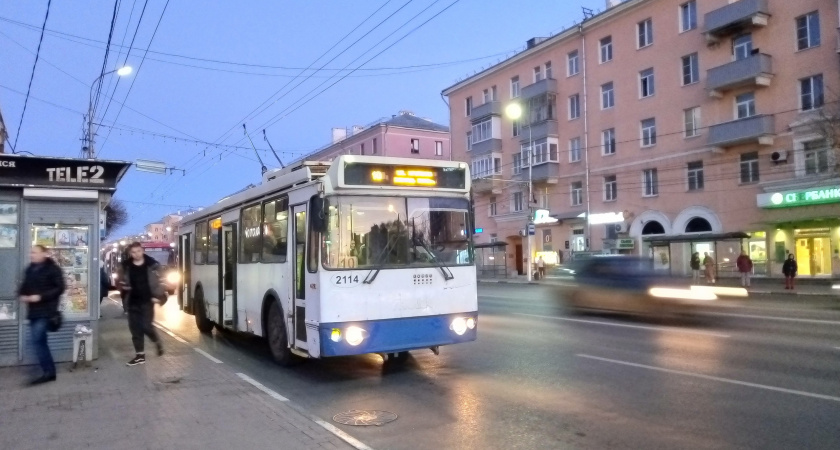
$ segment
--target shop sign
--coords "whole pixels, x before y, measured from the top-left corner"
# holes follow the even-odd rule
[[[557,223],[558,219],[551,217],[549,210],[543,209],[539,209],[535,211],[533,223],[538,224],[550,224]]]
[[[635,239],[618,239],[617,242],[617,249],[631,250],[635,248]]]
[[[588,222],[592,225],[607,224],[624,222],[625,221],[623,212],[611,212],[609,213],[601,213],[591,214]],[[581,215],[585,218],[585,213]]]
[[[0,155],[0,186],[57,187],[92,188],[100,190],[115,190],[118,181],[129,165],[128,163],[112,161],[53,158],[27,157],[8,155]]]
[[[804,190],[775,192],[776,193],[766,193],[757,195],[757,206],[764,208],[782,208],[835,203],[840,203],[840,187],[822,187]]]

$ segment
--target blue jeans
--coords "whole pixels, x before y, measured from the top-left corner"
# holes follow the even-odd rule
[[[35,319],[30,321],[32,346],[35,351],[44,376],[54,376],[56,372],[55,364],[48,345],[47,334],[47,330],[49,319],[45,318]]]

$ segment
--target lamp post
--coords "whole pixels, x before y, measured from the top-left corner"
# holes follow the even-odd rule
[[[530,230],[533,218],[533,212],[531,206],[531,201],[533,197],[532,169],[533,159],[533,148],[531,134],[531,128],[529,124],[528,131],[529,131],[528,142],[528,197],[527,201],[528,205],[528,215],[526,223],[526,228],[527,261],[527,280],[532,282],[532,250]],[[512,120],[520,120],[523,115],[523,111],[522,106],[518,103],[514,102],[509,104],[505,109],[505,115]]]
[[[94,141],[92,128],[93,124],[94,105],[93,98],[93,89],[97,82],[105,76],[114,73],[120,76],[126,76],[132,73],[133,69],[129,66],[125,66],[118,69],[103,73],[94,80],[91,84],[89,99],[89,107],[87,117],[86,135],[84,140],[86,144],[83,150],[83,157],[90,159],[95,159]]]

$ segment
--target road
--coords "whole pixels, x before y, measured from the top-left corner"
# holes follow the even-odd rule
[[[374,449],[453,449],[762,448],[840,448],[840,309],[777,298],[752,299],[732,307],[711,311],[695,321],[666,322],[604,315],[569,315],[557,304],[555,291],[539,285],[481,285],[479,293],[479,339],[472,343],[442,348],[439,356],[419,350],[404,364],[385,363],[375,355],[308,361],[290,369],[274,365],[263,341],[237,333],[198,334],[191,317],[172,309],[172,301],[157,319],[183,340],[329,421],[337,413],[356,409],[392,411],[400,418],[380,427],[339,427]]]

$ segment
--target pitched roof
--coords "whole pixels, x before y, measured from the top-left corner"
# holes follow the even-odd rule
[[[379,123],[385,125],[426,130],[430,131],[447,132],[449,131],[449,127],[444,125],[438,124],[429,120],[418,117],[411,114],[404,113],[394,116],[390,119],[389,119]]]

